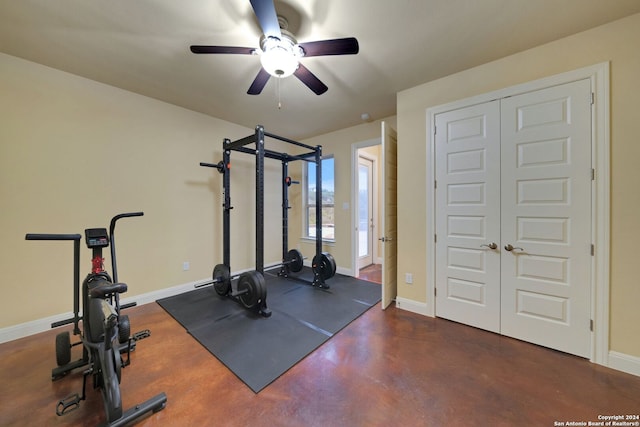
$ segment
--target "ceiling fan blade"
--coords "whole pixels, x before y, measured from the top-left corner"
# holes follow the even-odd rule
[[[350,37],[351,38],[346,38],[300,43],[298,44],[304,51],[304,57],[316,56],[337,55],[357,54],[359,51],[359,45],[356,38]]]
[[[263,32],[266,37],[275,37],[279,39],[282,37],[278,20],[273,0],[249,0],[252,6],[255,14],[259,22]]]
[[[253,54],[256,49],[254,48],[243,47],[221,46],[213,46],[191,45],[190,48],[191,52],[197,54],[244,54],[249,55]]]
[[[261,68],[258,74],[251,85],[246,94],[255,95],[260,94],[268,81],[270,77],[270,74],[262,68]]]
[[[320,95],[324,93],[328,90],[328,87],[314,75],[314,74],[301,64],[300,63],[298,69],[293,74],[308,87],[317,95]]]

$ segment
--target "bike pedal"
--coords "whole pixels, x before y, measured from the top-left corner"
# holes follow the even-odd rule
[[[149,329],[145,329],[145,330],[140,331],[133,334],[132,339],[134,341],[138,341],[147,338],[151,335]]]
[[[74,410],[78,409],[80,405],[81,397],[76,393],[65,398],[59,401],[56,407],[56,415],[61,416],[73,411]]]

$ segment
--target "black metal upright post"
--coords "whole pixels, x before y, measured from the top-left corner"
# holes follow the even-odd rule
[[[316,254],[317,260],[321,260],[322,246],[322,163],[321,165],[322,157],[322,146],[316,146],[315,150],[316,172]]]
[[[282,187],[282,259],[283,264],[280,270],[279,276],[288,277],[290,270],[289,264],[284,264],[287,260],[288,252],[288,210],[290,209],[288,195],[288,189],[291,184],[290,178],[288,178],[288,156],[285,154],[282,160],[282,179],[281,183]]]
[[[256,246],[255,250],[256,256],[256,269],[260,274],[264,274],[264,156],[265,152],[264,145],[264,128],[258,125],[255,130],[256,144],[256,161],[255,165],[256,171],[256,189]]]
[[[80,306],[80,235],[78,238],[74,240],[74,306],[74,327],[73,334],[78,336],[81,332],[79,326],[80,316],[79,318]],[[86,307],[83,307],[83,313],[85,309],[86,311]]]
[[[288,210],[290,209],[289,205],[288,192],[288,188],[291,182],[287,182],[288,172],[288,160],[283,160],[282,163],[282,243],[282,260],[284,261],[287,255],[288,249]]]
[[[223,144],[223,189],[224,193],[223,214],[223,263],[231,272],[230,259],[230,237],[231,233],[230,226],[230,212],[232,208],[230,200],[230,151],[224,147],[231,141],[228,139],[224,139]]]

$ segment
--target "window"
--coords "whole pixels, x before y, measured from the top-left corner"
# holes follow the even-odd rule
[[[322,236],[323,240],[335,240],[334,189],[334,161],[333,157],[326,157],[321,160],[322,174],[321,200],[322,206]],[[316,167],[315,163],[306,163],[305,181],[306,197],[304,198],[305,204],[304,210],[305,214],[305,237],[315,239],[316,235]]]

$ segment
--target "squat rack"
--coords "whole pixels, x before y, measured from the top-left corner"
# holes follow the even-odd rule
[[[235,141],[225,138],[222,143],[223,153],[223,160],[216,164],[200,163],[201,166],[216,168],[223,176],[224,201],[223,206],[223,266],[218,265],[214,271],[213,283],[220,286],[216,289],[220,295],[235,295],[230,285],[230,257],[231,231],[230,227],[231,195],[230,187],[231,151],[235,151],[255,155],[255,202],[256,207],[255,218],[256,222],[255,235],[256,240],[255,253],[255,271],[264,276],[264,158],[280,160],[282,165],[282,268],[279,275],[289,277],[290,266],[294,263],[301,268],[303,259],[297,250],[288,251],[288,212],[289,208],[288,189],[292,182],[288,174],[288,165],[290,161],[304,161],[316,164],[316,242],[312,268],[314,275],[313,281],[309,282],[301,278],[295,278],[321,288],[330,288],[324,281],[335,275],[336,267],[333,257],[328,252],[322,252],[322,149],[320,145],[314,147],[294,140],[266,132],[263,126],[257,125],[253,134]],[[265,137],[276,139],[311,151],[295,155],[273,151],[265,148]],[[266,306],[266,289],[263,294],[260,290],[258,311],[267,317],[269,312]],[[250,288],[259,288],[263,285],[253,286],[257,278],[253,277],[249,282]],[[249,144],[255,144],[255,149],[249,148]],[[249,306],[242,301],[246,308],[255,308]],[[254,298],[245,297],[253,302]]]

